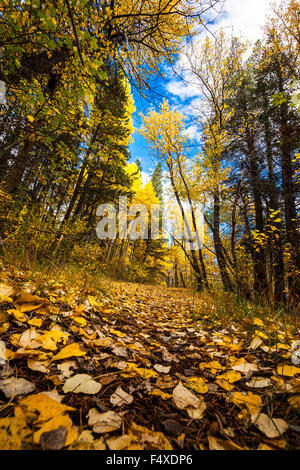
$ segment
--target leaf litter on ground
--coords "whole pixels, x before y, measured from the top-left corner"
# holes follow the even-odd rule
[[[289,449],[299,447],[300,371],[298,359],[299,333],[293,325],[255,317],[223,326],[222,322],[201,315],[201,298],[197,299],[186,290],[113,282],[108,296],[103,293],[83,295],[75,289],[70,293],[61,282],[50,281],[37,288],[33,281],[26,283],[26,276],[6,273],[0,286],[0,325],[1,339],[5,345],[5,357],[0,366],[0,449],[96,449],[127,450],[158,449],[162,450],[181,449],[193,450],[202,449]],[[196,320],[193,314],[196,302],[199,314]]]

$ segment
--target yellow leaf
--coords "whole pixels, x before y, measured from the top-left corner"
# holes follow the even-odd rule
[[[56,330],[52,330],[44,332],[42,335],[36,337],[35,340],[36,341],[41,343],[43,348],[46,349],[51,350],[53,351],[57,349],[57,342],[63,341],[64,345],[69,337],[69,333]]]
[[[81,350],[79,344],[77,343],[73,343],[69,345],[64,347],[60,352],[53,357],[51,361],[57,361],[63,359],[65,359],[71,357],[77,357],[86,355],[86,351]]]
[[[133,422],[129,429],[129,435],[132,439],[132,442],[138,444],[141,449],[150,450],[173,450],[173,448],[168,440],[163,433],[159,432],[155,432],[150,430],[145,427],[137,425]]]
[[[26,303],[22,305],[20,305],[20,310],[22,313],[29,312],[35,310],[39,308],[43,305],[43,303],[37,304]]]
[[[34,117],[30,115],[27,115],[27,119],[31,122],[35,121],[34,120]]]
[[[78,316],[74,317],[73,316],[73,321],[75,321],[79,326],[83,327],[87,325],[87,320],[85,318]]]
[[[40,327],[42,325],[43,321],[42,319],[34,318],[30,320],[27,323],[30,325]]]
[[[153,390],[149,393],[156,396],[160,396],[162,399],[166,400],[172,398],[172,395],[168,393],[166,393],[161,390],[157,388],[153,388]]]
[[[124,337],[127,335],[125,334],[124,333],[117,330],[115,330],[111,329],[110,332],[110,334],[113,334],[119,337]]]
[[[48,301],[45,299],[43,299],[36,295],[33,295],[27,292],[22,292],[20,296],[16,301],[17,304],[30,303],[44,303]]]
[[[207,369],[205,368],[211,369],[212,374],[213,373],[217,373],[215,372],[219,370],[224,370],[225,368],[225,367],[221,365],[218,361],[212,361],[208,363],[204,362],[200,363],[199,366],[200,369]]]
[[[22,322],[26,322],[28,319],[28,317],[23,313],[18,310],[12,309],[11,309],[6,312],[11,315],[15,318],[15,320]]]
[[[208,388],[206,384],[202,378],[198,377],[190,377],[190,378],[184,380],[186,386],[196,392],[201,393],[206,393],[208,390]]]
[[[289,397],[288,400],[289,404],[294,408],[300,411],[300,395],[296,395],[296,396]]]
[[[250,414],[250,415],[257,414],[262,406],[262,400],[260,396],[256,395],[251,392],[243,393],[239,392],[235,392],[232,397],[232,400],[234,404],[240,407],[246,406]]]
[[[297,374],[300,374],[300,368],[286,364],[279,364],[277,367],[277,371],[278,375],[280,375],[292,377]]]
[[[32,432],[27,426],[25,417],[8,417],[0,419],[0,450],[21,450],[23,445],[26,441],[26,440],[30,441],[31,436]]]
[[[5,303],[9,302],[12,303],[13,301],[13,299],[11,297],[0,295],[0,303]]]
[[[121,374],[122,376],[127,377],[134,375],[139,375],[144,378],[146,379],[154,377],[158,377],[158,373],[150,369],[140,368],[134,363],[126,363],[127,365],[125,372],[126,373]]]
[[[227,391],[233,390],[234,389],[234,385],[231,384],[227,381],[223,379],[217,379],[216,382],[220,387]]]
[[[230,371],[215,377],[220,380],[225,380],[231,384],[237,382],[235,381],[239,381],[241,377],[241,373],[236,371]]]
[[[75,409],[74,408],[60,403],[50,397],[44,393],[40,393],[31,395],[19,400],[18,404],[15,409],[15,417],[21,417],[25,416],[28,412],[36,414],[36,419],[38,423],[46,421],[55,417],[63,414],[67,411],[71,411]]]

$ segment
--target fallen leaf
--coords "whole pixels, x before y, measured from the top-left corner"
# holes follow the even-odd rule
[[[283,419],[275,418],[271,418],[267,415],[263,413],[258,414],[260,415],[252,415],[251,418],[252,423],[263,433],[269,438],[274,438],[279,437],[288,429],[288,425]]]
[[[0,450],[21,450],[23,445],[26,441],[30,442],[32,433],[31,429],[28,428],[25,417],[8,417],[4,418],[0,418]]]
[[[253,364],[248,362],[243,358],[242,358],[235,361],[231,364],[231,368],[242,373],[247,374],[251,371],[256,371],[258,370],[258,366],[255,364]]]
[[[186,408],[186,410],[190,418],[195,419],[200,419],[202,418],[207,407],[206,402],[205,404],[204,399],[205,398],[201,397],[201,402],[199,407],[198,408],[194,408],[192,407]]]
[[[190,391],[185,387],[183,385],[181,381],[180,381],[176,387],[174,389],[172,394],[175,404],[179,409],[183,409],[191,407],[195,408],[199,408],[201,403],[200,399],[197,397]]]
[[[72,444],[78,437],[78,433],[76,427],[74,427],[72,421],[68,416],[64,415],[59,415],[44,423],[38,431],[34,433],[34,443],[38,444],[42,439],[44,434],[53,431],[57,431],[61,427],[65,428],[67,432],[65,437],[65,441],[63,446],[68,446]],[[59,445],[60,444],[63,436],[61,432],[60,439]],[[55,443],[52,441],[53,445]]]
[[[0,389],[8,399],[18,395],[26,395],[30,393],[35,390],[35,384],[23,378],[9,377],[10,378],[1,379],[0,382]]]
[[[224,370],[225,368],[225,367],[221,365],[218,361],[212,361],[210,362],[203,362],[199,364],[199,368],[202,369],[211,369],[211,371],[214,375],[217,371],[221,370]]]
[[[0,296],[5,297],[13,297],[15,294],[15,288],[12,286],[5,284],[0,284]]]
[[[133,396],[127,393],[119,386],[118,387],[115,391],[111,396],[110,399],[110,403],[114,406],[121,406],[125,404],[129,404],[132,403],[133,399]]]
[[[110,450],[123,450],[127,448],[130,444],[133,438],[126,434],[123,435],[115,438],[112,438],[106,439],[106,443],[107,445]]]
[[[132,423],[129,429],[129,435],[132,439],[132,443],[129,449],[133,449],[138,448],[136,449],[155,450],[173,450],[173,447],[163,433],[159,432],[155,432],[150,430],[145,427],[137,425],[134,423]]]
[[[80,349],[80,345],[77,343],[73,343],[69,345],[64,347],[60,352],[53,357],[51,361],[56,361],[72,357],[77,357],[86,355],[86,351],[84,351]]]
[[[300,340],[295,340],[297,341],[293,341],[292,346],[292,353],[291,360],[292,364],[296,366],[300,365]]]
[[[71,370],[71,368],[76,369],[78,369],[78,366],[77,366],[75,361],[66,361],[62,363],[57,365],[57,368],[61,371],[61,375],[59,376],[63,379],[64,378],[68,378],[72,375],[74,374],[74,370]]]
[[[15,416],[20,416],[21,417],[25,416],[29,413],[34,414],[37,412],[36,418],[38,423],[48,420],[65,413],[67,411],[73,411],[75,408],[62,404],[48,396],[47,394],[43,393],[34,394],[19,400],[18,405],[15,409]]]
[[[157,388],[153,388],[151,392],[148,392],[151,394],[156,396],[160,396],[162,399],[166,400],[172,398],[172,395],[168,393],[166,393],[161,390]]]
[[[235,392],[232,397],[232,400],[234,404],[241,407],[246,406],[250,414],[250,415],[254,415],[258,413],[260,410],[262,406],[262,400],[260,396],[256,395],[251,392],[243,393],[239,392]]]
[[[255,377],[250,380],[246,382],[247,386],[254,388],[262,388],[269,387],[272,383],[270,378],[259,377]]]
[[[154,367],[154,368],[157,372],[166,374],[169,373],[171,366],[164,366],[159,364],[155,364]]]
[[[216,379],[220,380],[224,380],[230,383],[230,384],[235,383],[235,382],[240,380],[241,379],[241,375],[239,372],[235,371],[231,371],[217,376]]]
[[[43,432],[43,433],[40,438],[40,442],[42,449],[47,450],[61,450],[65,445],[68,433],[68,429],[64,426],[60,426],[59,428],[48,431]]]
[[[300,368],[286,364],[279,364],[277,367],[277,374],[280,375],[286,376],[293,377],[297,374],[300,374]]]
[[[289,404],[294,408],[300,411],[300,395],[294,395],[296,396],[289,397],[288,400]]]
[[[18,310],[14,309],[9,309],[11,310],[7,310],[7,312],[8,314],[13,316],[15,320],[22,322],[26,322],[28,320],[28,316]]]
[[[127,363],[127,366],[125,372],[121,376],[128,377],[136,375],[140,375],[142,378],[147,379],[153,377],[158,377],[158,373],[150,369],[140,368],[134,363],[129,362],[131,363]]]
[[[50,363],[49,362],[47,363],[39,361],[37,361],[33,359],[28,359],[27,361],[27,365],[29,369],[40,372],[45,373],[49,373],[49,368],[46,366]]]
[[[246,450],[246,448],[242,447],[239,446],[230,440],[221,440],[209,435],[207,437],[209,445],[209,450]]]
[[[108,432],[114,431],[120,428],[122,423],[122,417],[117,413],[113,411],[109,411],[101,413],[95,408],[91,408],[88,414],[88,423],[92,428],[94,432],[100,434]]]
[[[35,340],[36,342],[40,342],[43,348],[48,350],[52,350],[53,351],[57,349],[57,343],[62,342],[65,344],[69,336],[69,333],[52,329],[43,333],[43,334],[36,337]]]
[[[191,389],[198,393],[205,394],[203,393],[207,393],[208,389],[207,385],[206,384],[202,378],[198,377],[191,377],[184,380],[186,386]]]
[[[48,301],[45,299],[43,299],[36,295],[33,295],[27,292],[22,292],[21,294],[16,301],[16,304],[31,303],[44,303]]]
[[[29,349],[33,348],[40,347],[40,345],[34,343],[35,339],[39,336],[35,328],[30,328],[26,330],[25,330],[19,337],[16,344],[20,347],[25,348],[29,348]]]
[[[250,344],[249,349],[254,349],[254,350],[256,349],[263,344],[263,342],[261,338],[257,335],[255,335]]]
[[[27,323],[32,326],[40,327],[42,325],[43,321],[43,319],[34,318],[30,320]]]
[[[92,377],[87,374],[77,374],[67,380],[66,381],[63,387],[64,394],[70,392],[76,393],[95,394],[99,392],[102,387],[100,383],[95,381]]]

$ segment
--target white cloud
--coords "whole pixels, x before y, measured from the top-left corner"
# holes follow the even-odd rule
[[[255,41],[262,38],[263,32],[262,28],[266,21],[268,16],[272,14],[271,3],[279,4],[281,0],[225,0],[224,7],[224,11],[215,25],[211,25],[211,30],[214,31],[221,28],[232,28],[236,34],[240,34],[244,37],[252,41]]]
[[[225,0],[222,13],[213,24],[207,25],[210,32],[214,33],[222,28],[230,34],[231,32],[245,40],[251,41],[253,43],[257,40],[262,38],[263,32],[263,27],[267,20],[267,16],[272,16],[272,11],[271,4],[280,4],[282,0]],[[199,97],[199,87],[197,84],[187,80],[186,84],[173,75],[173,77],[166,86],[167,91],[172,95],[184,101],[190,98],[195,98]],[[175,67],[178,73],[182,75],[187,79],[187,74],[186,69],[187,65],[184,54],[182,54]],[[206,36],[210,34],[205,28],[193,43],[193,47],[198,47]],[[185,110],[189,114],[193,114],[192,106]],[[191,46],[187,45],[188,49]]]
[[[192,84],[190,85],[185,84],[183,81],[177,80],[171,80],[166,86],[167,91],[171,94],[177,96],[181,99],[184,100],[189,98],[194,97],[199,95],[199,88],[195,85]]]
[[[200,139],[201,135],[201,133],[198,125],[193,125],[193,124],[191,125],[185,129],[184,134],[186,136],[191,139],[196,140]]]
[[[141,177],[143,186],[148,183],[151,179],[151,177],[149,173],[142,171],[141,172]]]

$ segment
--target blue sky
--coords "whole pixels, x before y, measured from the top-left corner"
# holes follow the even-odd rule
[[[138,157],[142,165],[142,178],[144,183],[148,181],[154,169],[156,164],[149,152],[147,143],[137,130],[141,124],[139,113],[145,113],[150,109],[152,105],[157,107],[164,96],[178,109],[191,116],[190,107],[193,100],[199,98],[196,85],[185,85],[171,70],[166,68],[162,64],[162,73],[164,73],[164,77],[159,77],[153,81],[153,87],[157,93],[156,99],[151,103],[140,96],[137,90],[132,90],[135,103],[136,111],[133,116],[133,123],[136,130],[133,135],[133,143],[130,144],[129,149],[131,153],[131,157],[130,161],[135,161]],[[235,34],[253,42],[262,37],[262,27],[268,18],[272,13],[270,5],[270,0],[225,0],[222,14],[218,16],[217,20],[209,24],[209,29],[213,32],[223,28],[230,33],[233,30]],[[195,125],[189,123],[188,128],[188,133],[193,138],[197,138],[198,131]],[[201,34],[197,42],[201,42],[208,33],[205,29]],[[281,0],[273,0],[272,3],[279,4]]]

